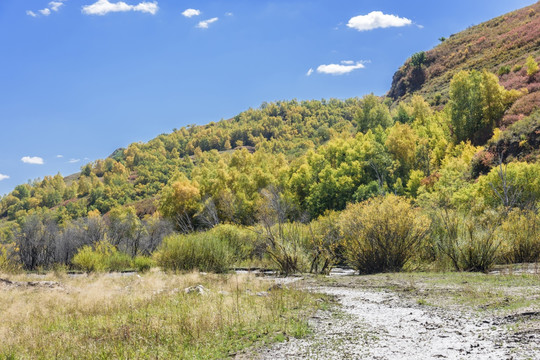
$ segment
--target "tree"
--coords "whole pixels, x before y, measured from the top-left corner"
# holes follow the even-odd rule
[[[393,121],[388,108],[378,97],[372,94],[368,94],[360,102],[360,108],[357,113],[355,119],[358,125],[359,132],[366,132],[370,129],[374,130],[378,126],[385,128],[391,126]]]
[[[531,55],[526,59],[527,75],[530,77],[534,76],[538,71],[539,69],[538,63],[537,63],[532,55]]]
[[[450,84],[450,96],[449,109],[453,133],[456,141],[459,142],[470,140],[476,144],[481,144],[491,137],[493,129],[500,120],[504,112],[505,108],[506,91],[498,82],[498,78],[493,74],[486,71],[480,72],[473,70],[471,71],[461,71],[455,75]]]
[[[160,208],[163,215],[175,221],[178,229],[185,233],[190,232],[195,230],[193,222],[193,218],[199,209],[200,205],[200,194],[198,182],[193,182],[184,177],[179,180],[175,181],[164,189],[161,201]]]

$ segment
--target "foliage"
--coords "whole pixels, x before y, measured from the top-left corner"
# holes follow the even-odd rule
[[[501,256],[503,261],[509,263],[534,263],[540,261],[540,217],[535,211],[514,209],[502,223],[498,231],[498,236],[500,236],[502,242],[501,249]]]
[[[537,63],[532,55],[530,55],[526,60],[527,75],[530,77],[531,77],[537,73],[539,69],[538,63]]]
[[[73,258],[73,265],[77,268],[86,272],[118,271],[129,269],[132,267],[132,259],[126,254],[120,252],[111,244],[108,241],[104,240],[99,242],[93,247],[88,245],[81,248]]]
[[[361,273],[369,273],[393,271],[400,271],[407,262],[414,254],[420,244],[426,236],[429,225],[428,219],[422,216],[420,212],[412,206],[409,201],[401,197],[393,195],[375,198],[361,204],[350,205],[343,213],[341,217],[341,226],[346,246],[346,256],[350,265]]]
[[[497,77],[487,71],[479,72],[474,70],[469,72],[465,71],[459,72],[452,80],[450,84],[450,97],[449,108],[452,130],[457,142],[470,140],[474,143],[482,143],[491,137],[493,129],[501,119],[507,104],[505,104],[506,91],[503,87],[499,85]]]
[[[151,258],[144,256],[139,256],[141,255],[137,256],[133,259],[133,267],[139,272],[143,273],[149,271],[155,264],[155,263],[152,258]]]
[[[411,56],[411,60],[410,61],[412,66],[416,67],[420,67],[425,62],[426,58],[425,52],[423,51],[415,53]],[[445,40],[441,40],[441,42],[443,41]]]
[[[451,263],[455,270],[460,271],[489,271],[496,261],[501,243],[500,239],[496,235],[496,231],[501,218],[501,214],[495,211],[488,211],[478,214],[471,212],[463,213],[447,208],[442,208],[437,210],[433,221],[434,225],[433,238],[440,253],[450,259]]]
[[[209,271],[219,273],[227,272],[234,261],[234,254],[228,243],[208,232],[200,233],[169,235],[163,242],[159,249],[154,253],[154,257],[158,266],[165,270],[172,271],[190,271],[196,269],[200,271]]]

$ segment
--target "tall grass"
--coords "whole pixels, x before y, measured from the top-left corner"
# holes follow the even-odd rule
[[[437,248],[439,252],[439,260],[443,260],[444,257],[448,258],[456,271],[487,271],[493,266],[497,259],[499,248],[501,244],[500,238],[496,236],[496,231],[501,218],[500,214],[494,211],[487,211],[481,214],[467,213],[463,213],[453,210],[441,210],[435,217],[432,236]]]
[[[307,318],[317,306],[314,295],[304,292],[284,289],[271,292],[267,297],[255,296],[256,292],[266,290],[268,283],[251,276],[231,275],[204,275],[192,273],[182,275],[166,274],[154,271],[138,277],[112,277],[98,274],[80,278],[56,277],[50,275],[47,279],[61,282],[60,289],[17,287],[0,291],[0,358],[29,359],[141,359],[217,359],[228,358],[240,350],[255,344],[262,344],[304,334],[307,324]],[[209,290],[205,295],[184,293],[184,288],[200,284]],[[15,280],[27,280],[21,276]]]
[[[202,232],[185,235],[181,234],[172,235],[164,239],[162,245],[154,255],[157,265],[165,270],[176,271],[190,271],[196,269],[200,271],[222,273],[227,272],[234,261],[233,252],[229,243],[209,232]]]

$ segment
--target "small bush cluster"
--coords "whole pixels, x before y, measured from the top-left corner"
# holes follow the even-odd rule
[[[211,231],[187,234],[180,234],[172,235],[164,239],[162,245],[154,255],[157,265],[165,270],[174,271],[190,271],[196,269],[200,271],[222,273],[227,272],[234,261],[234,252],[228,242],[216,236]]]
[[[120,271],[129,270],[136,268],[139,271],[148,271],[153,264],[151,259],[143,256],[138,256],[133,259],[128,254],[118,251],[116,247],[110,244],[107,240],[99,241],[94,247],[88,245],[81,248],[73,258],[72,263],[76,268],[86,272]]]

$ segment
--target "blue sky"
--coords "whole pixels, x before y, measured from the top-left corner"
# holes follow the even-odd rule
[[[130,142],[144,141],[188,124],[201,124],[231,117],[250,107],[257,107],[264,101],[356,97],[372,92],[382,96],[389,88],[393,73],[414,52],[430,49],[438,43],[438,39],[512,10],[531,4],[536,1],[510,0],[399,1],[395,0],[316,1],[252,1],[106,0],[0,0],[0,194],[8,193],[17,184],[58,172],[67,175],[76,172],[87,162],[107,156],[119,147],[126,147]]]

